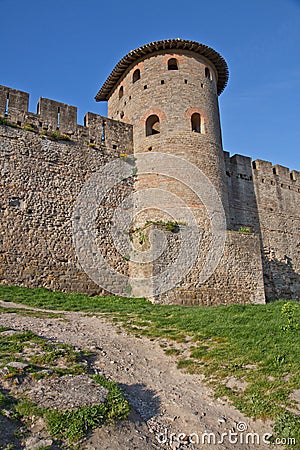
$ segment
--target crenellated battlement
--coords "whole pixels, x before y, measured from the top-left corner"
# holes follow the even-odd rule
[[[7,123],[19,128],[39,134],[49,136],[54,132],[58,133],[62,136],[67,136],[68,140],[82,140],[92,147],[100,147],[104,146],[110,149],[118,149],[122,152],[127,153],[132,153],[132,126],[112,119],[89,112],[84,116],[84,126],[77,124],[77,107],[49,99],[41,97],[38,102],[37,107],[37,113],[28,112],[29,98],[29,94],[25,92],[16,90],[5,86],[0,86],[0,116],[6,119]]]
[[[259,159],[253,161],[250,157],[236,154],[230,157],[229,152],[224,152],[226,169],[226,173],[228,177],[235,177],[245,181],[252,181],[254,178],[257,182],[269,184],[278,188],[293,190],[300,193],[300,172],[295,170],[291,170],[288,168],[278,164],[272,164],[271,162]]]
[[[29,94],[25,92],[17,90],[4,86],[0,86],[0,114],[7,116],[9,108],[11,108],[16,111],[23,112],[27,112],[29,103]]]
[[[291,170],[284,166],[277,164],[273,165],[271,162],[258,159],[254,161],[253,160],[252,165],[253,169],[258,178],[259,176],[264,183],[266,180],[273,181],[278,184],[279,183],[283,187],[290,186],[291,189],[294,186],[300,186],[300,172],[295,170]]]
[[[0,284],[20,284],[32,287],[41,286],[56,290],[84,292],[91,294],[108,294],[87,276],[81,268],[74,247],[72,224],[72,213],[83,187],[93,174],[102,172],[105,165],[126,154],[153,151],[183,157],[199,168],[214,185],[220,196],[225,212],[227,224],[227,237],[224,253],[213,275],[203,284],[199,283],[199,274],[202,270],[203,256],[209,246],[211,231],[205,228],[207,219],[202,203],[199,205],[180,182],[164,175],[144,176],[139,173],[117,183],[100,202],[95,223],[95,235],[98,248],[113,268],[130,277],[133,265],[115,246],[111,226],[115,229],[118,208],[124,208],[126,198],[134,199],[134,194],[144,186],[148,189],[160,187],[174,194],[187,203],[204,232],[198,261],[185,278],[165,296],[159,297],[159,301],[189,304],[220,304],[262,302],[279,298],[300,299],[300,172],[271,162],[236,154],[232,156],[222,150],[217,97],[202,89],[213,81],[198,61],[191,61],[190,55],[184,60],[184,49],[179,48],[177,69],[169,69],[169,62],[160,53],[160,59],[148,57],[146,71],[142,63],[133,73],[127,72],[118,90],[110,78],[102,94],[110,97],[121,120],[115,120],[90,112],[86,113],[83,125],[77,123],[77,107],[42,97],[38,101],[36,113],[28,111],[30,94],[0,85],[0,211],[3,216],[0,226]],[[177,257],[178,235],[167,237],[171,246],[138,274],[158,273],[171,265]],[[117,282],[112,277],[109,292],[115,292]],[[173,87],[179,79],[177,95]],[[195,113],[199,122],[196,127],[193,117]],[[196,101],[202,106],[194,110]],[[195,82],[199,88],[195,97]],[[154,111],[153,102],[160,107]],[[137,69],[139,78],[133,77]],[[123,223],[119,233],[124,233]],[[175,207],[167,205],[171,212]],[[184,87],[186,95],[181,95]]]

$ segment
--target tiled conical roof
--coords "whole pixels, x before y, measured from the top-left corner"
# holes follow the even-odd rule
[[[214,65],[218,76],[217,83],[217,89],[218,95],[221,94],[227,84],[229,75],[227,63],[221,55],[210,47],[195,41],[179,39],[169,39],[167,40],[162,40],[149,43],[131,51],[119,61],[95,97],[96,101],[101,101],[108,100],[115,86],[128,68],[134,63],[153,52],[167,50],[177,50],[177,49],[190,51],[205,57]]]

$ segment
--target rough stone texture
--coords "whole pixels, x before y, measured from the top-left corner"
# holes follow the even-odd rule
[[[143,265],[132,262],[115,247],[111,231],[116,209],[130,194],[146,189],[159,188],[175,194],[193,212],[202,237],[198,258],[192,270],[171,290],[162,295],[157,295],[154,281],[151,296],[155,301],[166,303],[203,304],[259,303],[277,298],[300,299],[300,173],[280,166],[238,155],[231,157],[222,148],[217,91],[218,73],[212,61],[190,50],[165,48],[157,51],[148,52],[126,68],[110,93],[108,107],[110,119],[91,113],[86,113],[84,126],[77,125],[77,108],[44,98],[39,101],[37,115],[27,111],[29,94],[0,86],[0,115],[9,121],[9,125],[0,125],[1,176],[0,277],[2,283],[40,286],[67,291],[78,291],[93,294],[105,292],[82,271],[76,256],[72,239],[71,217],[75,202],[85,182],[104,165],[117,158],[135,153],[155,154],[159,152],[184,158],[202,171],[215,188],[222,202],[227,222],[227,237],[224,253],[216,270],[205,283],[199,283],[199,277],[212,239],[209,219],[204,203],[183,183],[160,174],[133,175],[115,185],[99,205],[96,224],[98,247],[108,263],[122,275],[133,276],[152,277],[175,264],[179,252],[183,233],[165,233],[167,246],[156,259]],[[183,211],[175,199],[168,204],[142,211],[131,225],[141,227],[148,220],[176,220],[171,211]],[[157,115],[160,123],[155,125],[159,133],[146,135],[146,121],[150,115]],[[193,132],[191,118],[195,112],[201,115],[201,129]],[[143,252],[149,248],[135,236],[132,243]],[[168,61],[171,57],[177,60],[178,70],[168,70]],[[194,182],[197,177],[196,172],[182,174]],[[139,68],[141,78],[133,80],[133,74]],[[53,133],[68,140],[53,140]],[[116,281],[111,279],[111,286],[116,292]],[[172,163],[168,163],[165,169],[172,169]]]
[[[55,129],[51,116],[47,119],[22,111],[13,110],[13,116],[8,115],[8,120],[26,125],[28,114],[35,132],[0,125],[1,179],[0,183],[1,197],[0,252],[0,274],[1,282],[7,284],[21,284],[31,287],[41,286],[56,290],[87,292],[91,294],[104,293],[103,289],[91,281],[81,268],[76,256],[72,239],[72,227],[71,218],[75,202],[85,182],[106,163],[119,157],[119,153],[132,153],[132,127],[89,113],[86,118],[87,127],[75,126],[72,121],[63,131],[70,133],[70,141],[54,141],[40,134],[43,128]],[[110,258],[110,262],[126,272],[128,263],[109,246],[102,245],[101,250],[105,257]],[[129,182],[119,184],[115,197],[121,199],[132,190]],[[107,225],[105,216],[101,216],[96,223],[99,240]],[[51,105],[56,107],[57,103],[43,100],[40,104],[40,112],[45,103],[49,109]],[[106,216],[116,207],[112,205],[106,209]],[[62,107],[61,109],[61,123],[64,123]]]
[[[200,168],[208,177],[214,185],[222,199],[225,210],[228,210],[224,161],[222,148],[215,69],[213,65],[206,59],[190,52],[177,50],[176,52],[157,52],[153,55],[148,56],[130,69],[115,89],[108,102],[108,116],[134,125],[134,152],[140,152],[155,151],[167,153],[185,158]],[[147,117],[154,114],[160,118],[160,134],[146,136],[145,130]],[[192,132],[191,121],[192,113],[199,113],[201,117],[201,133]],[[170,58],[175,58],[178,62],[178,70],[168,70],[167,65]],[[138,67],[142,77],[134,83],[132,82],[133,74]],[[208,79],[205,75],[205,68],[209,68],[212,79]],[[119,98],[120,87],[123,87],[123,96]]]
[[[83,406],[99,405],[105,401],[107,396],[108,390],[97,383],[86,374],[73,376],[69,375],[47,379],[47,381],[41,380],[33,382],[24,382],[18,390],[25,394],[34,402],[44,408],[48,408],[64,410],[74,410]]]
[[[231,228],[224,154],[222,144],[216,83],[217,75],[213,64],[205,58],[188,51],[178,50],[166,50],[147,55],[138,62],[127,69],[112,93],[108,101],[108,116],[134,124],[134,152],[161,152],[184,158],[199,168],[215,187],[222,201],[229,229]],[[197,224],[204,232],[197,261],[190,273],[172,290],[160,296],[155,295],[156,290],[155,281],[153,283],[153,296],[155,301],[171,303],[196,304],[206,304],[243,302],[265,302],[259,242],[257,237],[243,236],[237,232],[235,240],[232,233],[228,235],[225,253],[216,272],[205,283],[199,284],[199,274],[203,268],[210,241],[209,221],[203,204],[189,188],[178,181],[158,175],[139,177],[135,186],[136,190],[156,188],[165,189],[180,197],[197,218]],[[177,237],[169,235],[167,250],[153,262],[152,275],[155,276],[176,262],[181,237]],[[153,114],[158,115],[160,122],[160,133],[146,136],[146,119]],[[193,113],[199,113],[201,118],[201,133],[192,131],[191,117]],[[156,220],[163,219],[153,209],[144,220]],[[177,60],[178,70],[168,70],[168,62],[172,57]],[[150,271],[148,264],[139,269],[140,274],[148,277]],[[133,83],[133,73],[140,69],[140,78]],[[184,267],[179,261],[174,271],[182,271]],[[178,211],[179,207],[174,199],[173,209]],[[163,220],[173,220],[166,213]],[[211,76],[205,76],[208,68]],[[140,217],[138,225],[142,225]]]
[[[210,306],[217,303],[227,305],[237,303],[263,303],[264,299],[264,287],[262,275],[262,266],[259,237],[253,233],[243,233],[232,231],[228,231],[224,252],[220,262],[216,270],[210,278],[204,283],[199,283],[199,274],[203,268],[204,262],[202,254],[206,256],[211,238],[206,231],[202,237],[198,260],[193,268],[177,287],[156,298],[156,302],[170,304],[174,303],[186,305],[205,305]],[[155,269],[161,270],[165,267],[164,258],[155,263]],[[173,256],[167,255],[168,261],[173,260]]]
[[[6,115],[8,111],[14,108],[20,111],[27,111],[29,102],[29,94],[21,91],[5,87],[6,86],[0,86],[0,108],[1,114]]]
[[[249,227],[259,235],[261,246],[265,289],[267,301],[276,298],[287,298],[300,299],[300,173],[279,165],[272,166],[270,162],[258,160],[251,163],[251,159],[237,154],[231,158],[226,153],[226,171],[228,179],[229,195],[231,207],[231,226],[235,229],[242,227]]]

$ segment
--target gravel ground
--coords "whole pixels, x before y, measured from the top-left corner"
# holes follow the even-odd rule
[[[165,354],[158,341],[134,337],[126,332],[120,327],[100,316],[89,316],[82,313],[66,312],[63,318],[38,318],[12,313],[0,313],[0,325],[10,327],[16,330],[30,330],[39,335],[83,349],[92,350],[94,356],[90,366],[94,373],[100,373],[118,383],[133,408],[128,420],[96,430],[86,440],[82,448],[93,450],[177,449],[214,449],[218,450],[233,449],[243,450],[254,449],[270,449],[271,445],[263,443],[263,434],[272,433],[271,424],[247,418],[226,401],[219,399],[214,399],[212,391],[205,385],[199,376],[187,374],[177,369],[174,357]],[[0,449],[5,449],[8,426],[2,418],[0,422],[3,431],[0,436]],[[261,442],[253,444],[246,442],[246,434],[256,432]],[[73,404],[76,404],[76,396],[82,396],[82,391],[73,389]],[[15,447],[30,449],[35,448],[33,429],[32,436],[33,441],[26,446]],[[0,305],[5,307],[20,306],[0,301]],[[203,444],[204,433],[211,433],[209,445],[207,434]],[[277,445],[275,449],[283,449]]]

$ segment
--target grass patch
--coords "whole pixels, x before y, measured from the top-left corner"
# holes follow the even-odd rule
[[[282,418],[285,414],[289,415],[290,438],[297,436],[300,442],[299,412],[291,399],[291,394],[295,389],[299,389],[300,371],[300,336],[298,324],[300,323],[300,305],[295,302],[278,301],[264,305],[240,305],[209,307],[191,307],[163,305],[154,305],[143,299],[124,298],[112,296],[104,297],[91,297],[81,294],[66,294],[59,292],[52,292],[45,289],[34,289],[0,286],[0,300],[24,303],[29,306],[57,310],[72,310],[106,314],[124,327],[137,335],[143,335],[152,338],[162,338],[181,343],[183,347],[189,344],[190,356],[184,359],[179,359],[178,366],[188,372],[204,374],[208,383],[214,388],[217,396],[226,396],[240,410],[249,417],[275,420],[277,434],[283,433]],[[227,386],[227,381],[233,377],[245,384],[244,391]],[[169,353],[175,353],[172,349]]]
[[[92,378],[102,386],[109,390],[106,401],[98,405],[87,406],[78,408],[75,410],[69,410],[61,411],[53,409],[46,409],[39,407],[34,403],[26,400],[17,401],[15,407],[16,419],[30,422],[32,417],[43,417],[50,432],[51,436],[69,443],[70,444],[76,442],[86,436],[88,432],[106,423],[110,423],[115,421],[124,419],[128,416],[130,409],[128,402],[124,398],[122,393],[118,387],[114,382],[106,380],[103,376],[96,375]]]
[[[16,388],[24,378],[38,380],[43,377],[47,384],[47,378],[65,375],[76,375],[88,373],[87,357],[92,356],[90,352],[76,350],[69,345],[54,342],[40,337],[30,331],[16,332],[0,326],[0,378],[6,387],[0,394],[0,414],[6,415],[9,409],[9,417],[22,422],[30,427],[37,418],[42,417],[47,426],[51,437],[61,440],[65,443],[71,444],[85,437],[88,432],[104,423],[126,418],[130,408],[117,385],[113,381],[108,381],[102,376],[93,376],[94,380],[108,390],[107,398],[102,404],[81,407],[71,411],[54,409],[49,408],[45,409],[26,399],[25,394],[19,394]],[[10,362],[26,363],[22,366],[8,366]]]
[[[172,348],[167,348],[166,350],[165,348],[165,353],[168,355],[176,355],[176,356],[180,354],[182,352],[178,349]]]
[[[70,136],[64,133],[60,133],[59,130],[53,130],[49,131],[43,130],[43,131],[39,133],[38,128],[32,123],[28,123],[26,124],[22,127],[14,122],[12,122],[5,117],[4,117],[0,115],[0,125],[10,126],[8,127],[23,129],[23,130],[38,133],[41,135],[39,136],[45,136],[49,139],[55,141],[71,141],[71,140]]]
[[[88,431],[96,428],[100,426],[104,423],[109,423],[118,420],[125,419],[129,413],[129,404],[124,398],[120,390],[114,382],[108,381],[102,376],[98,375],[93,377],[97,383],[109,390],[106,401],[102,404],[79,408],[74,411],[44,411],[44,415],[52,435],[67,440],[71,443],[77,441],[88,433]]]
[[[34,132],[38,132],[37,131],[34,126],[33,123],[28,123],[22,128],[26,131]]]
[[[65,344],[51,342],[38,336],[30,331],[24,331],[15,333],[11,335],[0,335],[0,368],[12,361],[22,362],[28,364],[27,372],[37,375],[40,372],[45,373],[45,369],[51,369],[51,374],[61,375],[66,373],[75,374],[83,373],[85,369],[81,361],[85,359],[86,355],[80,351],[75,351],[72,347]],[[19,373],[19,369],[9,368],[10,374],[15,374]]]
[[[0,314],[7,314],[7,313],[23,315],[23,316],[27,316],[39,318],[60,318],[64,320],[65,320],[63,314],[59,313],[55,313],[43,311],[38,311],[30,309],[18,308],[11,307],[7,308],[2,306],[0,306]]]
[[[0,116],[0,125],[3,125],[8,126],[14,128],[21,128],[15,123],[10,121],[6,118],[2,116]]]
[[[50,140],[59,141],[71,141],[71,138],[67,135],[63,133],[61,133],[57,130],[53,130],[55,131],[45,131],[41,132],[41,135],[44,136],[48,137]]]

